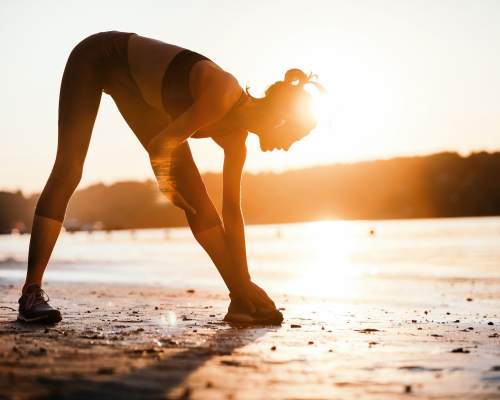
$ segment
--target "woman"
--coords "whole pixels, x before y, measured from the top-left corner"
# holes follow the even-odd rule
[[[63,223],[68,202],[80,181],[84,162],[103,91],[112,97],[123,117],[148,153],[161,191],[174,204],[185,211],[191,229],[196,239],[212,259],[230,292],[231,302],[225,320],[233,322],[264,323],[281,323],[283,318],[273,302],[263,290],[252,282],[248,271],[244,232],[244,224],[240,206],[240,182],[246,155],[245,141],[249,131],[259,136],[262,151],[281,149],[288,150],[292,144],[307,135],[317,124],[311,109],[312,96],[303,89],[304,84],[313,83],[324,93],[323,88],[300,70],[287,71],[284,82],[279,81],[269,87],[264,98],[254,98],[242,89],[235,78],[204,56],[170,44],[129,33],[112,31],[92,35],[77,45],[69,57],[61,84],[58,127],[58,147],[55,165],[37,204],[31,236],[26,283],[20,301],[18,320],[26,322],[59,322],[62,318],[60,312],[48,304],[48,297],[41,288],[43,275]],[[222,222],[208,194],[192,157],[187,139],[191,138],[211,138],[224,150]]]

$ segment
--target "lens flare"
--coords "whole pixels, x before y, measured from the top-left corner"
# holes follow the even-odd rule
[[[164,315],[160,316],[158,320],[160,326],[166,327],[164,328],[170,327],[174,328],[177,327],[177,318],[175,312],[171,311],[166,311],[168,312]]]

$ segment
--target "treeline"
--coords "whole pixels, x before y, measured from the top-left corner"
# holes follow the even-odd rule
[[[341,164],[288,171],[280,174],[268,173],[253,174],[245,173],[242,180],[242,206],[245,219],[247,224],[289,223],[335,219],[385,219],[484,216],[500,215],[500,153],[480,152],[464,158],[455,153],[442,153],[428,156],[400,158],[352,164]],[[155,182],[121,182],[108,186],[100,184],[77,191],[69,203],[66,221],[90,226],[99,220],[105,229],[133,229],[187,226],[183,212],[163,200]],[[20,193],[0,192],[0,231],[9,232],[13,228],[25,226],[29,230],[38,195],[26,198]],[[207,189],[219,210],[221,206],[222,182],[221,174],[208,173],[203,175]]]

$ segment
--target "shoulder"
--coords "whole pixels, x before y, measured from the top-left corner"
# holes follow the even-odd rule
[[[225,71],[212,61],[205,60],[199,62],[194,65],[189,78],[192,92],[195,99],[199,98],[204,94],[208,94],[214,99],[224,102],[229,109],[240,99],[242,89],[237,80],[233,75]]]

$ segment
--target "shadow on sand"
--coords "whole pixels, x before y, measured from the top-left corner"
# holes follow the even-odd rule
[[[101,383],[95,383],[89,382],[89,387],[69,393],[60,394],[57,398],[72,400],[99,400],[118,399],[122,400],[165,399],[173,398],[180,399],[189,397],[190,389],[186,387],[179,387],[185,379],[212,358],[218,356],[231,355],[235,349],[245,346],[261,337],[270,329],[253,327],[221,329],[209,340],[201,346],[189,348],[166,359],[126,375]]]

